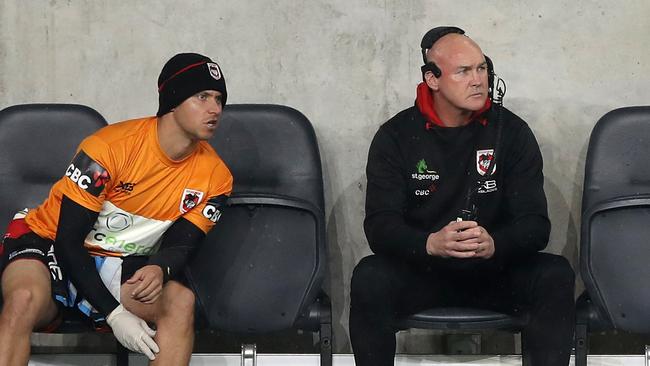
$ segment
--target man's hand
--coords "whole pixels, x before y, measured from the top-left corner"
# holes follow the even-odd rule
[[[437,232],[431,233],[427,239],[426,248],[428,254],[433,256],[463,258],[472,258],[476,257],[488,259],[494,254],[494,241],[484,228],[480,226],[474,221],[453,221]]]
[[[476,251],[476,257],[487,259],[493,256],[495,252],[495,248],[494,241],[490,234],[489,234],[485,228],[478,226],[479,234],[477,237],[479,247]]]
[[[146,265],[135,272],[133,276],[125,282],[128,284],[138,284],[131,293],[131,297],[134,299],[147,304],[152,304],[159,298],[162,293],[163,283],[163,272],[161,267],[157,265]]]
[[[151,360],[155,360],[155,353],[159,353],[159,347],[152,338],[156,332],[149,327],[146,322],[127,310],[121,304],[111,312],[106,319],[108,325],[112,328],[114,335],[121,344],[132,351],[142,353],[146,355]]]

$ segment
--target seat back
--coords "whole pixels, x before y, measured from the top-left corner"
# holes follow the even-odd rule
[[[23,104],[9,107],[0,111],[0,226],[3,232],[15,212],[25,207],[32,208],[40,204],[47,196],[52,184],[63,176],[81,140],[98,129],[106,125],[105,119],[96,111],[86,106],[67,104]]]
[[[647,160],[650,155],[650,107],[626,107],[609,112],[598,121],[591,134],[586,160],[582,208],[581,241],[581,274],[590,297],[601,313],[605,314],[612,326],[618,329],[640,333],[650,333],[650,314],[647,310],[650,303],[650,239],[650,165]]]
[[[225,109],[216,135],[210,142],[229,167],[234,177],[234,189],[228,207],[214,229],[209,234],[189,267],[188,276],[197,294],[197,299],[211,327],[241,333],[258,333],[292,328],[298,320],[308,316],[309,309],[321,288],[324,276],[326,256],[325,246],[323,184],[320,157],[316,137],[310,122],[299,112],[288,107],[273,105],[229,105]]]

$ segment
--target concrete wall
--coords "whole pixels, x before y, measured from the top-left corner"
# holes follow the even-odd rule
[[[347,330],[348,289],[352,268],[369,251],[362,230],[365,189],[365,163],[369,142],[381,122],[413,103],[421,63],[418,46],[423,33],[435,25],[453,24],[463,27],[495,62],[497,72],[509,83],[505,104],[529,122],[539,141],[545,160],[546,189],[553,224],[552,241],[548,250],[565,255],[577,264],[577,243],[583,164],[589,132],[598,118],[611,109],[622,106],[650,104],[650,53],[647,48],[650,25],[650,4],[649,0],[607,1],[602,0],[496,1],[357,0],[271,1],[224,1],[28,0],[22,1],[0,0],[0,108],[19,103],[46,102],[70,102],[90,105],[112,121],[155,113],[157,107],[156,78],[163,63],[176,52],[193,51],[208,54],[219,62],[227,78],[230,103],[275,103],[289,105],[303,112],[314,124],[319,140],[324,168],[331,267],[331,293],[335,308],[335,349],[339,352],[349,350]]]

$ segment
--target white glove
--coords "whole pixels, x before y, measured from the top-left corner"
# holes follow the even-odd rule
[[[152,338],[157,333],[149,327],[146,322],[127,310],[121,304],[111,312],[106,319],[108,325],[112,328],[114,335],[121,344],[132,351],[143,353],[151,360],[155,359],[154,353],[159,353],[159,347]]]

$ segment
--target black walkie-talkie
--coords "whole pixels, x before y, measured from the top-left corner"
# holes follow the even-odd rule
[[[478,217],[478,211],[476,206],[473,202],[473,197],[475,189],[474,187],[470,187],[465,198],[465,201],[463,206],[459,212],[456,219],[457,222],[462,221],[477,221]]]

